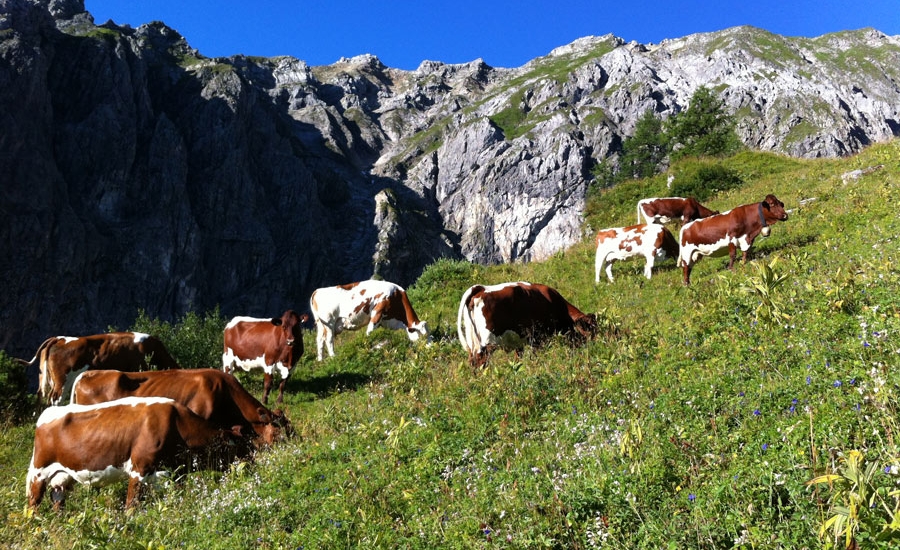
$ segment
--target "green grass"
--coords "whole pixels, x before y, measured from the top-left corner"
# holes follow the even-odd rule
[[[443,260],[430,267],[408,291],[418,314],[433,326],[438,339],[429,347],[410,344],[400,332],[343,333],[336,343],[337,357],[318,364],[314,359],[314,334],[305,334],[306,352],[287,388],[285,408],[299,435],[224,474],[195,473],[147,496],[135,513],[122,512],[125,484],[96,490],[75,488],[61,516],[44,505],[34,517],[25,512],[24,481],[30,455],[32,424],[8,421],[0,436],[0,513],[0,545],[19,548],[484,548],[814,548],[834,546],[832,523],[820,539],[820,528],[841,509],[855,512],[853,518],[839,523],[865,548],[890,548],[900,469],[897,412],[900,354],[900,217],[900,141],[841,160],[801,160],[748,151],[721,162],[742,175],[744,186],[712,197],[707,206],[722,210],[775,193],[793,212],[753,246],[750,263],[728,272],[721,257],[700,260],[686,289],[674,261],[663,262],[646,282],[640,261],[616,264],[616,283],[593,285],[593,253],[590,239],[541,263],[487,267]],[[456,338],[455,317],[459,296],[470,284],[522,279],[551,284],[584,311],[600,311],[619,328],[618,337],[602,337],[576,348],[561,338],[519,356],[498,351],[484,371],[473,372]],[[633,224],[635,198],[665,191],[664,175],[595,193],[587,218],[592,228]],[[173,327],[158,326],[179,359],[182,347],[199,359],[221,346],[217,315],[190,315]],[[840,174],[880,163],[886,167],[845,185]],[[242,379],[256,395],[261,391],[260,377],[245,374]],[[184,325],[206,337],[181,340]],[[830,484],[806,482],[828,473]]]

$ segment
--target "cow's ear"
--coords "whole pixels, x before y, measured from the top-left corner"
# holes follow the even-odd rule
[[[276,326],[280,326],[282,323],[282,322],[281,318],[272,318],[271,321],[272,324]]]
[[[262,407],[257,408],[257,414],[258,414],[261,422],[266,423],[270,423],[272,420],[269,415],[269,411]]]

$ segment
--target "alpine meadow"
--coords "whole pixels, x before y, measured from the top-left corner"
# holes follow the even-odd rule
[[[437,260],[407,290],[419,316],[433,328],[434,343],[427,347],[391,330],[339,335],[334,358],[315,361],[315,331],[304,330],[305,351],[286,386],[284,408],[296,435],[220,472],[177,473],[127,512],[122,509],[126,484],[74,488],[63,511],[26,509],[25,485],[39,405],[24,389],[23,368],[7,355],[0,355],[3,428],[0,432],[1,546],[20,549],[309,548],[888,548],[900,541],[900,450],[898,413],[900,346],[900,141],[895,140],[838,160],[806,160],[747,150],[725,159],[683,158],[664,173],[590,191],[584,241],[544,261],[486,267],[461,261]],[[667,180],[711,166],[739,175],[740,185],[712,193],[703,203],[720,212],[776,194],[791,216],[753,244],[748,262],[726,270],[727,257],[704,258],[694,267],[691,286],[684,287],[674,259],[659,263],[651,280],[643,278],[643,259],[617,263],[615,282],[593,283],[593,234],[603,228],[633,225],[639,198],[668,196]],[[595,338],[578,346],[561,337],[521,353],[495,351],[485,369],[472,369],[456,336],[456,314],[461,294],[472,285],[518,280],[550,284],[582,311],[597,314],[600,330]],[[133,329],[158,334],[184,368],[220,367],[224,318],[216,311],[190,313],[172,325],[140,313]],[[254,395],[262,393],[260,373],[238,374]]]

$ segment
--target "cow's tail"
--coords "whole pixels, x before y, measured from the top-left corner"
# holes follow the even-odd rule
[[[681,267],[688,264],[688,262],[684,260],[683,256],[687,248],[690,248],[684,246],[684,235],[685,229],[694,222],[689,222],[683,225],[679,231],[678,239],[677,242],[679,247],[679,251],[676,262],[676,267]]]
[[[52,389],[53,381],[49,371],[49,361],[50,349],[61,339],[58,337],[50,337],[44,341],[38,349],[35,357],[39,362],[39,394],[46,399],[50,394]]]
[[[18,363],[25,365],[32,365],[38,360],[41,353],[45,348],[53,344],[60,337],[49,337],[39,346],[33,358],[27,361],[23,359],[15,358]]]
[[[317,325],[319,321],[319,316],[315,301],[316,291],[313,291],[310,297],[309,304],[312,317],[313,323]]]
[[[480,347],[477,341],[477,332],[472,317],[472,313],[469,305],[472,295],[483,290],[483,286],[477,285],[468,289],[462,296],[458,312],[457,326],[459,339],[462,346],[470,356],[478,351]]]
[[[639,200],[637,204],[637,224],[641,224],[642,222],[641,216],[642,204],[643,200]]]
[[[73,382],[71,390],[69,404],[77,404],[76,397],[76,391],[84,375],[87,371],[79,373]]]

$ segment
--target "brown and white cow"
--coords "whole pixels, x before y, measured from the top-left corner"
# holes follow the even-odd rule
[[[281,440],[291,432],[290,423],[281,410],[271,411],[253,396],[231,375],[216,369],[190,369],[186,370],[152,371],[134,373],[111,370],[98,370],[83,372],[74,382],[70,401],[74,404],[93,404],[112,401],[127,397],[164,397],[172,399],[188,408],[201,417],[224,429],[241,426],[243,434],[251,438],[255,448],[266,446]]]
[[[246,371],[256,368],[262,369],[264,373],[264,383],[263,404],[267,403],[273,379],[273,374],[276,370],[281,378],[277,402],[282,403],[285,384],[291,373],[295,362],[304,354],[301,325],[308,320],[307,314],[299,315],[292,310],[286,310],[280,318],[262,319],[250,317],[234,317],[226,326],[224,334],[223,370],[228,373],[232,373],[236,365]]]
[[[178,466],[190,466],[205,453],[211,453],[199,464],[206,464],[219,452],[227,450],[226,458],[229,462],[232,454],[242,454],[232,438],[239,436],[239,428],[230,431],[217,428],[185,407],[170,399],[162,398],[132,398],[94,405],[71,405],[47,408],[39,417],[35,433],[33,453],[26,480],[26,495],[30,508],[35,509],[40,505],[49,484],[54,508],[58,510],[64,505],[65,494],[74,484],[101,485],[128,480],[126,508],[136,504],[143,483],[152,481]]]
[[[114,332],[109,333],[77,337],[58,336],[46,339],[39,347],[34,357],[27,365],[39,360],[39,393],[43,399],[54,405],[59,404],[63,396],[67,394],[75,377],[86,370],[103,369],[112,369],[126,371],[147,370],[151,365],[161,369],[178,369],[179,366],[160,340],[152,335],[136,332]]]
[[[742,250],[742,262],[746,263],[748,251],[758,235],[769,236],[770,225],[778,221],[786,221],[788,216],[783,203],[773,195],[769,193],[762,202],[742,205],[723,213],[688,223],[681,228],[679,239],[681,248],[678,262],[683,268],[683,285],[690,285],[690,275],[693,265],[703,256],[713,255],[727,247],[730,259],[728,268],[733,269],[737,246]]]
[[[470,287],[463,295],[459,307],[457,324],[459,340],[469,355],[469,362],[474,366],[481,366],[485,364],[491,351],[497,347],[519,351],[524,347],[525,343],[538,344],[551,335],[561,333],[591,338],[596,330],[596,315],[585,314],[571,304],[554,289],[545,285],[519,281],[488,286],[478,285]]]
[[[650,198],[640,200],[637,204],[637,223],[642,223],[642,216],[648,224],[656,223],[665,224],[674,219],[681,218],[683,225],[693,220],[707,217],[718,213],[707,208],[701,204],[693,197],[684,198],[678,197],[670,197],[668,198]]]
[[[633,226],[618,228],[610,228],[599,231],[596,238],[595,275],[595,283],[599,283],[601,272],[605,269],[609,281],[613,282],[612,265],[615,261],[624,260],[639,256],[643,256],[646,260],[644,275],[649,280],[655,260],[663,260],[667,258],[678,259],[679,247],[675,238],[665,226],[658,224],[639,224]]]
[[[390,282],[375,280],[367,280],[343,285],[320,288],[314,291],[310,299],[310,305],[317,329],[317,360],[322,361],[326,347],[330,357],[334,357],[334,337],[345,330],[357,330],[366,325],[366,335],[370,334],[379,326],[394,330],[405,330],[410,340],[415,342],[422,338],[430,343],[431,337],[427,323],[419,319],[412,307],[404,288]]]

